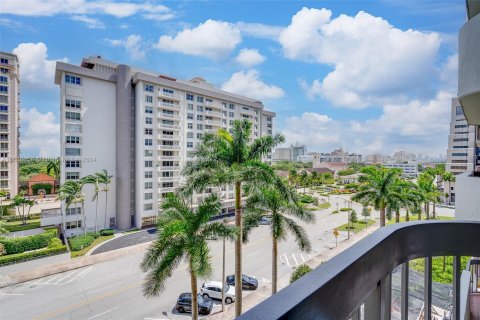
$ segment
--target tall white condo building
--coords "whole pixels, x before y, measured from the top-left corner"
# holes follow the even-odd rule
[[[17,56],[13,54],[4,52],[0,52],[0,189],[8,192],[12,197],[18,194],[18,171],[19,149],[19,86],[20,82],[19,77],[19,66]]]
[[[200,77],[185,81],[105,60],[99,57],[87,57],[80,66],[57,62],[54,82],[60,86],[61,134],[61,154],[64,160],[61,176],[61,184],[106,169],[113,177],[108,193],[107,221],[109,227],[124,229],[147,226],[155,222],[161,200],[182,183],[180,173],[185,164],[192,159],[192,153],[206,132],[216,132],[220,127],[230,131],[235,119],[247,119],[252,122],[252,138],[272,134],[274,113],[266,110],[260,101],[219,90]],[[93,188],[87,185],[85,206],[87,230],[95,226],[95,204],[89,200]],[[81,217],[73,211],[66,215],[67,235],[79,232],[84,227]],[[234,207],[234,191],[229,186],[206,191],[219,193],[224,203],[224,211]],[[194,203],[206,195],[200,193],[193,198]],[[97,225],[103,226],[103,216],[99,214]],[[104,207],[98,210],[103,214]]]

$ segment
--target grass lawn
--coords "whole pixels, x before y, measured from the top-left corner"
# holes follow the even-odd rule
[[[444,220],[442,221],[454,220],[454,217],[443,216],[439,216],[437,215],[435,220]],[[409,220],[410,221],[418,221],[418,215],[410,215]],[[396,223],[395,222],[395,215],[394,217],[393,215],[392,220],[387,220],[386,223],[387,225]],[[406,222],[405,217],[406,216],[400,216],[400,222]],[[422,220],[426,220],[425,216],[422,216]],[[429,219],[432,220],[434,219]]]
[[[325,203],[321,203],[317,206],[311,205],[313,206],[307,206],[306,209],[310,211],[321,210],[327,209],[331,207],[331,204],[327,202],[323,202]]]
[[[433,257],[432,262],[432,280],[439,283],[450,284],[453,282],[453,256],[448,256],[446,257]],[[425,260],[422,258],[410,261],[409,266],[413,269],[423,274],[425,266],[424,264]],[[467,264],[470,257],[461,256],[461,270],[465,269]]]
[[[22,221],[18,221],[8,222],[5,223],[5,227],[9,232],[22,231],[31,229],[40,228],[40,219],[31,219],[33,220],[28,220],[26,224],[22,224]]]
[[[350,223],[350,230],[356,233],[365,229],[366,228],[366,224],[364,220],[361,220],[353,224],[353,229]],[[340,231],[347,231],[347,224],[345,224],[338,226],[336,229]],[[374,225],[373,224],[377,221],[373,220],[368,220],[368,226]]]
[[[71,257],[73,258],[85,255],[90,249],[99,244],[114,237],[114,235],[109,235],[111,236],[100,236],[96,239],[94,240],[90,246],[86,247],[81,250],[77,251],[72,251],[71,253]]]

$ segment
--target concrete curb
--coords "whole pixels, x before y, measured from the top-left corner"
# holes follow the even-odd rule
[[[0,276],[0,288],[6,287],[33,280],[60,273],[108,261],[126,256],[147,249],[152,242],[147,242],[140,244],[131,246],[94,255],[80,257],[62,262],[39,267],[32,270],[30,270],[12,273],[4,276]]]

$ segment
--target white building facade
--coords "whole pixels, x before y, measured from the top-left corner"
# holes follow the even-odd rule
[[[418,163],[414,162],[409,162],[411,163],[390,163],[384,164],[382,165],[386,168],[393,169],[401,169],[402,171],[402,175],[406,177],[417,177],[418,175]]]
[[[61,152],[64,159],[61,184],[70,179],[77,179],[106,169],[113,177],[108,196],[107,227],[115,227],[122,230],[150,225],[156,221],[161,200],[176,189],[182,183],[181,170],[189,160],[193,160],[192,153],[200,142],[205,133],[222,129],[231,130],[234,120],[246,119],[252,122],[252,140],[257,137],[272,134],[275,113],[265,110],[260,101],[218,90],[201,78],[184,81],[167,76],[108,61],[98,57],[84,58],[81,66],[57,62],[55,81],[61,88]],[[223,187],[207,191],[220,194],[226,210],[234,207],[233,188]],[[95,226],[95,203],[86,200],[87,230]],[[71,218],[67,215],[65,220],[73,220],[71,234],[81,230],[79,216],[75,213]],[[195,204],[207,194],[198,194],[192,199]],[[103,228],[103,212],[97,222]],[[91,194],[92,190],[89,186],[84,193]]]
[[[18,163],[20,155],[19,148],[19,86],[20,82],[19,75],[19,66],[18,59],[16,55],[4,52],[0,52],[0,190],[6,190],[13,198],[18,192]]]

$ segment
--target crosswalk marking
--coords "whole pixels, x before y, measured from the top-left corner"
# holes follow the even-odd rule
[[[35,282],[36,285],[45,285],[58,286],[73,282],[82,278],[88,274],[93,268],[91,265],[90,267],[86,268],[79,269],[73,270],[70,272],[66,272],[62,273],[49,277],[42,278]]]
[[[313,257],[309,254],[305,254],[283,253],[280,257],[280,261],[281,263],[286,265],[289,267],[295,267],[306,262],[307,261]]]

